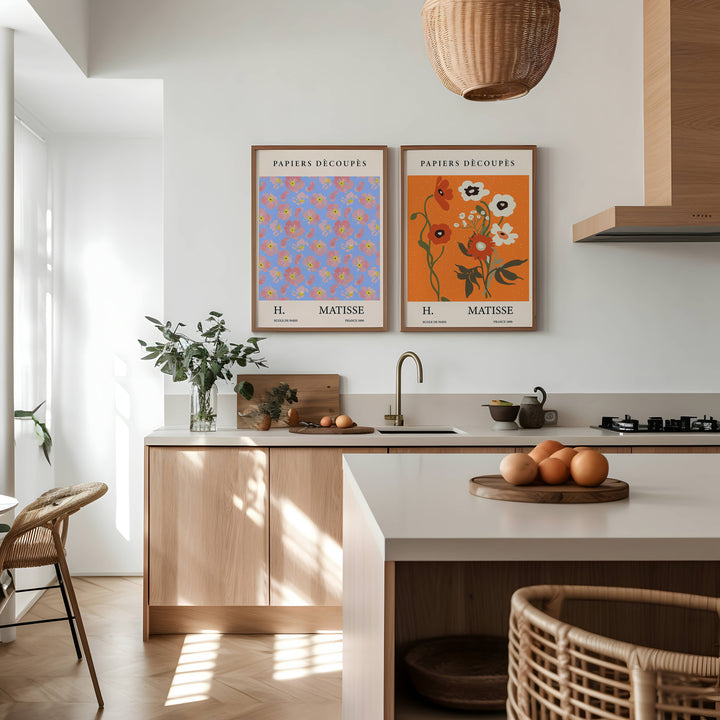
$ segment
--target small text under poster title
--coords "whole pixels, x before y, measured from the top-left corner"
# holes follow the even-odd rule
[[[332,168],[354,168],[367,167],[368,161],[360,159],[325,159],[307,160],[294,160],[290,159],[282,160],[273,160],[273,167],[280,168],[288,168],[292,167],[305,168],[319,168],[323,167]]]

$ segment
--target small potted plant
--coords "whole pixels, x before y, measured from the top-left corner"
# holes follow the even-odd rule
[[[176,382],[188,380],[191,384],[190,431],[215,431],[217,412],[217,380],[233,380],[232,369],[234,365],[245,367],[250,364],[260,367],[267,367],[264,359],[257,356],[259,352],[258,343],[265,338],[250,337],[245,343],[234,343],[226,341],[224,337],[228,330],[221,312],[211,311],[204,322],[197,322],[198,338],[191,338],[179,329],[186,327],[184,323],[173,324],[169,321],[164,323],[150,316],[145,317],[162,336],[162,340],[152,344],[142,340],[137,340],[147,352],[142,359],[155,360],[155,366],[168,375]],[[247,399],[252,399],[253,387],[248,381],[237,383],[234,389]]]
[[[269,430],[273,421],[279,420],[282,413],[282,407],[285,403],[289,405],[298,402],[297,393],[297,389],[291,389],[287,383],[280,383],[279,385],[266,391],[265,397],[259,404],[256,412],[258,418],[257,425],[257,429],[262,430]]]

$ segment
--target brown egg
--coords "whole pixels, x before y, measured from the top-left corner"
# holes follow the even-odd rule
[[[538,464],[549,457],[549,453],[546,452],[536,447],[527,454]]]
[[[549,456],[553,453],[563,448],[564,446],[563,444],[557,441],[553,440],[547,440],[538,444],[535,448],[544,452]]]
[[[263,414],[260,419],[258,425],[258,429],[262,431],[266,431],[270,429],[272,422],[272,417],[268,414]]]
[[[553,458],[557,458],[563,461],[569,468],[572,459],[577,453],[573,448],[565,447],[553,453],[550,457]]]
[[[539,476],[542,481],[550,485],[559,485],[564,483],[570,478],[570,469],[561,459],[550,457],[543,461],[538,466]]]
[[[294,408],[290,408],[288,411],[287,420],[289,426],[293,427],[299,425],[299,415],[298,411]]]
[[[346,428],[353,427],[354,423],[350,416],[343,414],[340,415],[335,418],[335,423],[338,428]]]
[[[509,483],[515,485],[526,485],[531,483],[536,479],[538,468],[537,464],[528,454],[522,453],[513,453],[504,457],[501,462],[499,467],[501,476]]]
[[[320,421],[320,425],[323,427],[329,427],[333,424],[333,420],[331,416],[323,416]]]
[[[600,484],[608,477],[609,466],[607,458],[600,453],[591,449],[578,452],[571,462],[570,470],[572,478],[578,485],[587,486],[595,486]]]

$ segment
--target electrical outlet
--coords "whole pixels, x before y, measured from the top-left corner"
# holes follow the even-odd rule
[[[558,421],[558,414],[556,410],[550,409],[546,409],[548,410],[544,410],[544,425],[557,425]]]

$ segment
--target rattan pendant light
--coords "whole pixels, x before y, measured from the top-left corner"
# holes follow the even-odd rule
[[[553,59],[557,38],[560,9],[559,0],[426,0],[422,9],[422,20],[427,53],[434,70],[446,88],[470,100],[482,101],[511,99],[525,95],[541,80]]]

